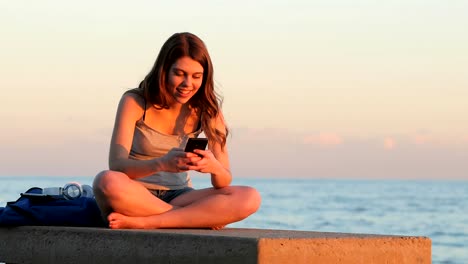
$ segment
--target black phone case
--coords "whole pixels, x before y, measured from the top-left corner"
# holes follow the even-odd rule
[[[192,152],[196,149],[198,149],[205,150],[208,142],[209,141],[205,138],[189,138],[188,140],[184,151],[187,152]]]

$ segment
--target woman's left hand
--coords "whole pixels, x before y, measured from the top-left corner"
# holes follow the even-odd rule
[[[190,166],[188,166],[189,171],[190,170],[194,170],[203,173],[214,173],[222,167],[222,166],[211,151],[209,150],[203,150],[195,149],[194,152],[195,153],[201,156],[201,159],[197,159],[196,161],[192,161]]]

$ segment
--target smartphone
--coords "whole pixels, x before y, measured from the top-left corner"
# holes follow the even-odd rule
[[[205,150],[208,143],[208,139],[206,138],[189,138],[186,144],[184,151],[187,152],[192,152],[196,149]]]

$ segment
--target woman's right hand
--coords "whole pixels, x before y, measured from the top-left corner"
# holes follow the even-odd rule
[[[161,164],[163,171],[170,172],[179,172],[188,171],[189,166],[191,166],[193,161],[195,162],[201,159],[198,155],[188,152],[184,152],[184,150],[180,148],[172,148],[168,153],[161,158]]]

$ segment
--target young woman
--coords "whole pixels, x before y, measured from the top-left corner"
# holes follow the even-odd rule
[[[114,229],[127,228],[221,228],[228,224],[241,220],[256,212],[260,205],[261,199],[259,194],[255,189],[245,186],[231,186],[232,176],[230,171],[226,140],[228,132],[220,107],[220,101],[214,90],[212,62],[205,45],[198,37],[190,33],[176,33],[169,38],[162,47],[153,68],[137,88],[124,93],[119,104],[110,146],[109,163],[110,170],[100,172],[95,178],[93,186],[96,199],[103,215],[109,223],[109,227]],[[194,190],[188,173],[192,170],[211,175],[212,188]],[[182,151],[189,137],[197,137],[203,131],[208,139],[208,150]]]

